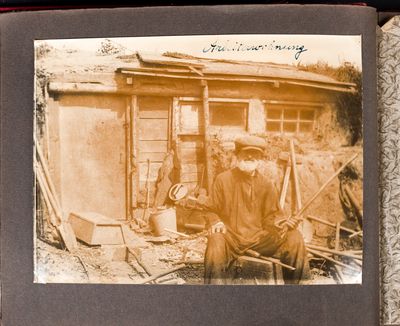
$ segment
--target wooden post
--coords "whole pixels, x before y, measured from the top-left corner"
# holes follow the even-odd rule
[[[296,198],[296,212],[298,212],[302,207],[301,197],[299,184],[298,175],[296,164],[296,160],[295,153],[294,142],[292,138],[290,141],[290,153],[291,165],[293,174],[294,186]]]
[[[172,130],[171,135],[173,143],[178,141],[177,136],[178,138],[179,124],[179,117],[180,113],[179,108],[179,99],[178,97],[174,97],[173,99],[172,106],[172,125]]]
[[[131,217],[134,213],[132,210],[137,207],[137,200],[139,188],[138,160],[138,138],[137,125],[139,117],[138,116],[138,111],[137,98],[136,94],[131,96],[130,115],[130,122],[131,126],[130,131],[131,145],[130,156],[131,154],[130,165],[131,163],[130,170],[130,180],[131,192],[130,190],[131,198]]]
[[[339,251],[340,243],[340,228],[341,224],[339,221],[337,224],[336,222],[336,226],[335,241],[335,250]]]
[[[124,123],[125,131],[125,188],[125,205],[126,207],[125,212],[126,216],[126,220],[132,220],[130,215],[131,211],[130,207],[131,207],[131,162],[131,133],[130,128],[131,130],[131,124],[130,120],[131,116],[131,102],[128,97],[126,102],[125,117],[125,125]]]
[[[280,207],[283,211],[284,207],[286,198],[289,182],[291,170],[289,163],[286,167],[282,189],[280,199]]]
[[[209,91],[207,81],[202,80],[203,92],[202,91],[203,99],[203,103],[204,125],[204,142],[206,161],[205,159],[206,164],[207,186],[208,194],[212,193],[211,192],[213,180],[213,167],[212,160],[211,139],[209,129],[210,118],[209,109]]]

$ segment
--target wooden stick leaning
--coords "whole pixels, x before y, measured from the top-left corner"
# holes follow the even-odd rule
[[[277,259],[270,257],[263,256],[259,253],[256,251],[251,249],[247,249],[245,252],[245,254],[250,256],[251,257],[256,258],[273,263],[281,266],[287,269],[294,271],[295,269],[295,267],[283,263],[278,259]]]
[[[308,251],[313,254],[321,257],[338,265],[356,272],[358,273],[361,271],[351,266],[347,265],[332,258],[318,251],[308,248],[307,247],[307,251]]]
[[[347,165],[351,163],[358,155],[358,153],[356,153],[337,170],[320,188],[306,203],[295,215],[295,216],[289,218],[299,221],[301,221],[301,216],[321,193],[344,169]]]
[[[56,190],[54,184],[51,179],[49,170],[42,151],[40,146],[35,137],[34,141],[37,154],[38,154],[40,166],[42,167],[43,171],[49,187],[49,189],[54,198],[55,202],[55,203],[60,211],[61,211],[61,206],[56,195]]]
[[[321,223],[332,227],[336,227],[336,224],[325,220],[321,218],[316,217],[311,215],[307,215],[306,218],[309,219],[314,220]],[[349,233],[353,234],[358,233],[357,231],[341,226],[340,225],[340,230],[342,230]]]
[[[286,167],[282,189],[280,199],[280,208],[283,210],[285,203],[287,193],[289,182],[291,171],[291,167],[292,166],[288,165]]]
[[[306,247],[311,249],[325,252],[330,253],[336,255],[347,257],[360,260],[362,261],[362,256],[357,255],[355,254],[349,253],[342,251],[331,249],[319,246],[308,244],[306,244]]]
[[[290,153],[291,167],[293,176],[295,193],[296,197],[296,204],[297,212],[301,210],[302,206],[300,190],[298,174],[296,164],[296,159],[293,139],[291,139],[290,142]]]
[[[58,217],[54,208],[51,202],[48,194],[46,190],[45,189],[44,182],[41,176],[37,173],[36,176],[39,186],[49,214],[49,218],[47,219],[50,224],[54,226],[57,226],[57,221]],[[37,164],[35,161],[35,169],[38,169]]]
[[[54,184],[52,181],[47,165],[42,152],[40,146],[35,137],[34,138],[35,148],[39,158],[38,162],[35,155],[34,162],[34,168],[36,177],[43,192],[45,190],[50,202],[57,217],[59,225],[56,226],[60,234],[65,246],[70,252],[74,251],[77,247],[77,241],[73,230],[69,223],[65,220],[62,211],[61,206],[58,200],[57,195]]]
[[[138,283],[136,284],[145,284],[153,281],[159,278],[174,272],[179,270],[185,267],[187,265],[183,264],[181,264],[171,269],[151,276],[142,280]]]
[[[356,232],[349,236],[349,238],[354,238],[352,237],[358,236],[362,237],[363,235],[363,231],[360,231]]]

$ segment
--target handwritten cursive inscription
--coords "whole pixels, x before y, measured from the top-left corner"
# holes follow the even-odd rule
[[[239,41],[231,42],[229,40],[222,42],[217,40],[211,43],[203,48],[203,53],[229,52],[254,51],[290,51],[294,52],[294,56],[297,61],[300,58],[301,54],[308,50],[305,45],[299,44],[280,44],[275,40],[269,43],[263,44],[247,44],[244,42],[237,42]]]

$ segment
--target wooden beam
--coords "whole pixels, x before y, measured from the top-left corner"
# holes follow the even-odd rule
[[[125,113],[125,122],[124,126],[125,130],[125,184],[125,217],[127,221],[131,219],[130,213],[131,215],[131,177],[130,179],[131,171],[131,120],[131,101],[128,96],[126,100]]]
[[[326,104],[324,103],[309,102],[299,101],[293,101],[275,100],[263,100],[262,103],[267,104],[287,105],[294,106],[305,106],[322,107]]]
[[[137,201],[139,189],[139,175],[138,170],[139,160],[138,143],[139,145],[138,134],[138,125],[137,127],[139,116],[138,109],[137,96],[133,94],[130,98],[130,122],[131,126],[130,130],[131,134],[130,136],[131,140],[131,149],[130,151],[131,157],[130,161],[131,165],[130,170],[131,202],[131,211],[132,217],[134,213],[132,209],[137,207]]]
[[[115,94],[122,93],[120,88],[117,86],[104,85],[100,84],[81,83],[77,82],[73,83],[69,82],[49,82],[49,92],[62,93],[94,93]]]
[[[177,97],[173,97],[172,108],[172,129],[171,133],[172,141],[175,142],[176,150],[178,150],[178,146],[177,141],[178,141],[177,136],[179,132],[179,119],[180,115],[179,104],[179,100]]]
[[[210,123],[209,104],[209,94],[207,81],[202,81],[203,91],[203,103],[204,125],[204,144],[205,148],[206,164],[207,186],[208,194],[211,194],[213,179],[212,151],[211,146],[211,138],[209,128]]]
[[[336,83],[329,83],[313,81],[307,81],[289,80],[273,78],[263,77],[265,76],[257,77],[237,77],[242,75],[217,76],[205,76],[179,75],[162,73],[158,73],[137,71],[121,70],[121,73],[135,75],[140,76],[159,77],[175,79],[181,79],[215,81],[221,81],[244,82],[255,82],[270,83],[274,84],[278,81],[283,84],[289,84],[299,86],[313,87],[323,89],[334,91],[354,93],[355,91],[355,85]]]
[[[250,99],[229,98],[210,97],[209,100],[209,102],[214,102],[233,103],[249,103]],[[201,98],[197,97],[178,97],[179,101],[197,102],[201,102],[202,100]]]

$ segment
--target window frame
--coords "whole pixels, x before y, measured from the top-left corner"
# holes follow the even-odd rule
[[[225,98],[215,98],[208,98],[209,108],[209,116],[210,114],[209,128],[213,131],[223,129],[221,130],[234,131],[242,131],[247,132],[248,130],[249,105],[250,101],[249,99]],[[211,123],[211,106],[213,103],[230,104],[242,104],[244,112],[243,119],[243,126],[239,126],[229,125],[225,126],[217,125]],[[179,108],[181,105],[181,103],[188,103],[192,102],[196,103],[202,103],[202,98],[198,97],[178,97]],[[205,108],[201,107],[202,111]]]
[[[265,128],[266,132],[271,134],[290,135],[311,135],[315,127],[316,121],[316,110],[323,107],[323,103],[313,102],[289,101],[267,100],[263,100],[264,109],[265,117]],[[275,110],[280,110],[280,118],[268,118],[268,110],[273,109],[274,105],[279,105],[279,108],[275,108]],[[314,113],[312,119],[303,119],[300,117],[302,111],[307,111],[310,110]],[[268,130],[268,122],[279,122],[279,131],[274,131]],[[285,110],[296,110],[296,118],[292,118],[288,119],[284,117]],[[285,121],[287,123],[296,123],[295,131],[286,131],[284,128]],[[301,123],[311,123],[311,131],[300,131],[300,127]]]

